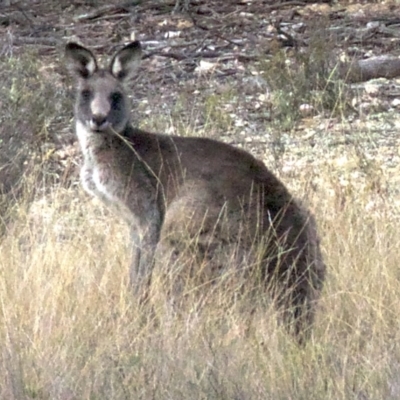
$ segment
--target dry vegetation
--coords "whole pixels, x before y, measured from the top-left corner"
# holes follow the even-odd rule
[[[0,102],[0,148],[8,156],[1,159],[0,172],[14,160],[19,175],[18,190],[2,193],[0,201],[4,231],[0,247],[0,399],[233,399],[237,400],[260,399],[352,399],[363,400],[400,398],[400,273],[398,267],[400,241],[399,176],[397,130],[400,122],[394,109],[364,111],[361,91],[350,94],[339,81],[317,80],[311,88],[308,58],[321,59],[317,42],[300,68],[278,68],[295,61],[282,59],[283,52],[253,65],[270,84],[271,100],[266,104],[255,95],[262,107],[252,108],[258,102],[241,95],[241,87],[235,88],[235,77],[212,90],[213,77],[198,77],[194,87],[178,87],[174,101],[152,107],[152,100],[159,101],[158,94],[136,100],[135,114],[145,115],[141,127],[187,135],[203,135],[226,140],[246,148],[266,161],[298,197],[304,197],[315,212],[323,240],[323,248],[328,274],[311,340],[300,348],[277,322],[276,313],[268,298],[261,299],[262,306],[249,318],[249,299],[244,295],[232,299],[232,294],[221,290],[198,291],[188,297],[185,312],[177,313],[170,303],[161,277],[155,276],[149,304],[139,305],[128,289],[129,238],[127,228],[98,203],[88,198],[78,186],[75,172],[76,156],[71,158],[68,140],[57,139],[62,145],[55,162],[51,141],[71,127],[71,100],[65,90],[54,77],[54,72],[35,52],[8,54],[0,59],[2,98]],[[243,110],[274,113],[273,122],[263,119],[252,137],[252,125],[239,124]],[[318,116],[302,118],[298,108],[306,100],[318,111]],[[24,151],[13,143],[23,143],[24,135],[29,139]],[[72,173],[59,174],[59,166]],[[349,104],[357,109],[350,113]]]
[[[84,195],[73,190],[54,189],[44,201],[36,203],[28,215],[21,210],[14,222],[12,230],[1,242],[0,260],[1,340],[2,344],[1,372],[4,379],[0,385],[1,398],[77,399],[132,398],[178,399],[197,398],[236,399],[303,399],[398,398],[399,349],[399,299],[398,246],[400,242],[398,215],[389,202],[383,201],[380,210],[372,215],[364,212],[360,202],[350,199],[345,205],[326,199],[317,209],[324,240],[324,250],[329,272],[312,340],[303,348],[299,348],[283,328],[277,325],[274,308],[260,308],[249,322],[245,295],[230,304],[230,293],[217,291],[190,296],[187,312],[176,315],[160,295],[164,290],[156,277],[151,305],[139,307],[127,287],[128,240],[126,228],[95,203],[88,202]],[[315,196],[314,203],[321,201]]]

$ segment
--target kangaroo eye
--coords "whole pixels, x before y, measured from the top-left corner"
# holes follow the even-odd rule
[[[122,101],[122,97],[123,99],[122,93],[118,92],[112,92],[110,96],[111,103],[113,108],[118,107],[119,103]]]
[[[86,89],[87,90],[83,90],[81,93],[81,97],[85,100],[89,100],[91,97],[91,91]]]

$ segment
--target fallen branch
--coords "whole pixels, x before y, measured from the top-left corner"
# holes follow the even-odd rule
[[[255,55],[244,54],[235,52],[236,53],[224,53],[215,51],[211,51],[191,52],[189,54],[173,52],[167,52],[156,50],[149,53],[143,56],[143,59],[146,59],[156,55],[161,57],[172,58],[176,60],[180,61],[188,59],[209,58],[216,58],[220,61],[224,61],[236,59],[240,61],[246,61],[258,59],[259,56]]]
[[[77,16],[76,19],[77,21],[90,20],[94,20],[100,18],[104,18],[105,15],[107,15],[109,19],[110,15],[108,14],[129,14],[129,8],[140,4],[140,0],[134,1],[128,1],[120,4],[114,5],[107,5],[100,7],[93,11]]]
[[[387,55],[382,55],[384,56],[375,57],[363,60],[358,60],[348,63],[340,63],[338,69],[339,75],[346,83],[354,83],[367,81],[372,79],[383,78],[395,78],[400,76],[400,59]]]

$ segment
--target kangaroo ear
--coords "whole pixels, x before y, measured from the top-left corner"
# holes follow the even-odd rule
[[[131,78],[139,65],[141,60],[142,54],[141,46],[139,41],[134,41],[124,47],[115,54],[110,64],[110,71],[112,75],[116,78],[120,80],[127,80]]]
[[[98,68],[96,60],[92,52],[84,47],[74,42],[71,42],[66,45],[65,50],[65,54],[67,61],[67,67],[71,74],[79,77],[85,79],[91,76]]]

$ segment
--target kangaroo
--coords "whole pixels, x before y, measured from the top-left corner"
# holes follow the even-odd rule
[[[284,305],[293,330],[298,335],[313,323],[315,305],[323,286],[326,268],[321,255],[320,244],[313,216],[291,195],[283,183],[258,160],[247,152],[222,142],[206,138],[184,137],[151,133],[136,128],[131,124],[129,105],[125,86],[136,73],[142,54],[140,42],[134,41],[117,51],[107,68],[100,68],[93,52],[77,43],[67,43],[66,48],[67,68],[77,82],[75,112],[76,132],[83,156],[80,178],[85,190],[115,210],[129,224],[133,246],[133,256],[129,280],[137,293],[149,287],[158,245],[163,241],[173,247],[177,244],[174,234],[205,237],[205,241],[198,240],[198,252],[213,258],[213,242],[223,248],[226,243],[235,243],[245,254],[256,247],[263,249],[258,263],[249,264],[248,268],[259,268],[266,286],[278,295],[278,306]]]

